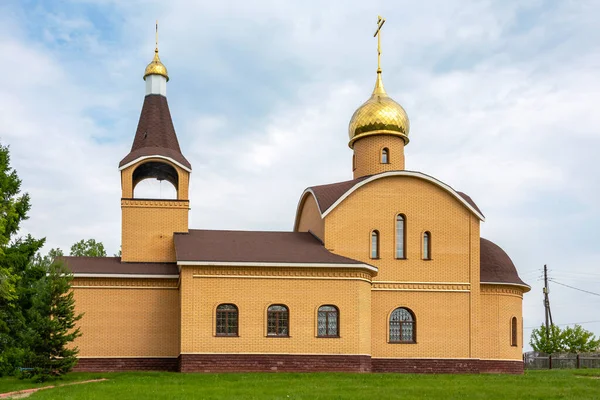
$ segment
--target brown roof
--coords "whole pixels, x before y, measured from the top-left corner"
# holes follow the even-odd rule
[[[464,193],[459,191],[457,191],[457,193],[478,212],[482,215],[484,215],[476,204],[471,198],[471,197]]]
[[[172,121],[166,97],[159,95],[146,95],[144,101],[136,133],[130,153],[119,163],[119,168],[140,157],[145,156],[159,155],[171,158],[183,165],[191,169],[191,165],[181,152]]]
[[[177,264],[173,263],[129,263],[121,262],[120,257],[81,257],[66,256],[58,258],[75,274],[77,273],[92,274],[117,274],[162,275],[179,275]]]
[[[520,278],[512,261],[505,251],[497,245],[487,239],[481,238],[480,241],[480,282],[506,283],[510,283],[522,285],[527,285]]]
[[[376,175],[368,175],[352,180],[329,184],[310,187],[308,188],[312,190],[316,197],[321,213],[325,212],[332,205],[348,191],[354,187],[357,183]],[[456,192],[460,196],[478,212],[482,215],[483,214],[476,204],[469,196],[462,192]],[[409,172],[418,172],[416,171],[406,171]]]
[[[175,233],[175,240],[176,255],[178,261],[231,262],[280,263],[293,263],[306,264],[310,263],[347,264],[362,264],[362,262],[330,253],[312,234],[305,232],[275,232],[253,231],[201,230],[190,230],[189,233]]]
[[[350,189],[360,182],[370,177],[370,176],[365,176],[352,180],[329,184],[310,187],[316,197],[319,207],[321,213],[323,213]]]

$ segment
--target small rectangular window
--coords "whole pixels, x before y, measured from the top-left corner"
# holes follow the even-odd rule
[[[511,320],[511,346],[517,347],[517,330],[518,332],[517,325],[517,318],[515,317],[514,316]]]
[[[396,218],[396,258],[401,259],[405,259],[405,219],[403,215],[399,214]]]
[[[432,259],[431,258],[431,235],[429,232],[425,232],[423,236],[423,259],[428,260]]]
[[[371,259],[375,259],[379,258],[379,232],[377,231],[372,231],[371,236]]]

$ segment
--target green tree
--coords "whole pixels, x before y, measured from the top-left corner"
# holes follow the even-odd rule
[[[32,299],[33,303],[27,314],[29,321],[26,337],[26,342],[30,351],[29,356],[29,364],[33,369],[26,374],[38,381],[43,381],[55,376],[61,375],[71,370],[77,361],[78,348],[68,346],[76,338],[81,336],[80,329],[75,327],[76,323],[83,315],[75,315],[75,301],[70,286],[73,277],[69,270],[59,261],[54,261],[48,268],[44,277],[35,284],[35,294]]]
[[[543,324],[537,329],[533,329],[530,340],[530,344],[535,351],[541,352],[549,354],[556,353],[563,351],[562,338],[561,331],[559,327],[555,325],[550,325],[548,330]]]
[[[571,353],[595,352],[600,346],[600,338],[596,338],[593,333],[584,329],[580,325],[576,325],[572,328],[567,326],[561,333],[562,345],[564,351]]]
[[[69,369],[74,362],[76,350],[67,348],[69,342],[79,335],[79,331],[74,329],[75,323],[80,317],[71,315],[74,311],[73,296],[70,292],[70,276],[63,268],[52,262],[56,256],[63,253],[56,248],[43,258],[39,253],[46,239],[36,239],[29,235],[24,238],[16,238],[21,222],[27,219],[27,214],[30,208],[29,196],[21,193],[21,181],[11,167],[8,147],[0,145],[0,375],[15,373],[19,366],[38,364],[37,373],[42,376],[45,370],[51,374],[59,374]]]
[[[24,239],[16,239],[15,236],[19,229],[21,222],[27,219],[27,214],[30,208],[30,199],[28,194],[21,194],[21,182],[16,171],[10,166],[10,159],[9,148],[0,144],[0,375],[11,371],[22,353],[19,336],[25,321],[22,310],[23,296],[22,288],[28,285],[30,279],[38,274],[28,268],[32,257],[43,246],[43,240],[36,240],[29,236]]]
[[[21,221],[26,220],[30,205],[29,194],[20,194],[21,186],[21,182],[15,170],[11,168],[9,150],[7,146],[0,145],[0,260],[1,260],[14,235],[18,231]],[[17,278],[7,266],[2,261],[0,264],[0,304],[6,306],[16,299],[16,284]]]
[[[107,253],[102,242],[98,242],[94,239],[90,239],[86,240],[83,239],[73,245],[70,250],[70,255],[73,256],[103,257],[106,257]]]
[[[41,268],[46,269],[54,262],[58,260],[56,258],[64,256],[63,251],[59,248],[54,248],[49,250],[47,254],[43,256],[41,253],[37,253],[34,258],[32,262],[35,265]]]

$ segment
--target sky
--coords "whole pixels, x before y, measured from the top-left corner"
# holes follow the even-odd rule
[[[524,340],[544,320],[541,274],[544,263],[549,269],[551,310],[556,324],[580,324],[600,336],[600,297],[565,287],[560,283],[600,294],[600,168],[598,164],[600,144],[600,31],[597,27],[600,3],[596,1],[311,1],[125,1],[107,0],[54,1],[4,0],[0,4],[0,50],[3,72],[0,76],[0,143],[10,146],[11,160],[33,202],[29,220],[23,224],[22,233],[48,239],[45,249],[59,247],[67,251],[74,242],[91,237],[103,242],[111,255],[120,247],[120,178],[117,164],[130,150],[144,96],[143,70],[153,56],[155,20],[159,20],[160,57],[169,70],[168,100],[182,151],[192,164],[190,227],[208,229],[291,230],[299,197],[305,187],[352,179],[351,151],[348,147],[347,125],[355,109],[370,96],[376,75],[376,41],[373,37],[379,13],[387,19],[382,32],[382,69],[387,93],[405,107],[411,122],[410,143],[406,149],[406,169],[424,172],[472,196],[487,218],[480,232],[508,252],[522,277],[533,288],[524,298]]]

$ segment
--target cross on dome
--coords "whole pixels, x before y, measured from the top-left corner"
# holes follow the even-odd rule
[[[145,70],[144,77],[143,75],[144,81],[150,75],[159,75],[164,77],[168,82],[169,78],[166,68],[159,58],[158,39],[158,21],[156,21],[155,44],[155,54],[153,59],[148,65]]]
[[[352,116],[349,126],[349,145],[352,149],[355,142],[360,139],[368,136],[384,134],[401,137],[407,145],[409,140],[408,136],[410,126],[408,117],[403,107],[386,94],[382,81],[381,58],[381,29],[386,20],[378,15],[377,28],[374,37],[378,37],[378,63],[376,83],[371,98],[358,108]]]

